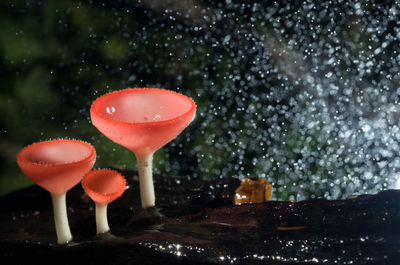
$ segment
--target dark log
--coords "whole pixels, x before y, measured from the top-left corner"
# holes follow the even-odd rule
[[[110,204],[108,210],[111,233],[100,236],[95,235],[94,205],[78,185],[67,194],[68,214],[74,241],[65,247],[57,245],[53,221],[50,196],[47,192],[36,186],[10,194],[0,199],[0,264],[26,264],[26,260],[64,264],[82,263],[89,264],[262,264],[395,264],[400,258],[400,190],[387,190],[374,195],[362,195],[348,200],[328,200],[320,199],[296,202],[274,201],[254,204],[234,205],[231,200],[235,190],[239,185],[239,180],[228,179],[211,181],[173,177],[155,176],[157,203],[157,208],[142,210],[140,206],[138,184],[133,172],[122,172],[127,179],[129,188],[121,198]]]

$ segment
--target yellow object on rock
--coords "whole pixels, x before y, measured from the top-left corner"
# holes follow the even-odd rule
[[[241,183],[239,187],[235,190],[234,203],[238,205],[245,203],[257,203],[264,202],[270,200],[272,192],[272,185],[268,183],[265,178],[260,178],[257,180],[252,180],[248,178],[244,178]]]

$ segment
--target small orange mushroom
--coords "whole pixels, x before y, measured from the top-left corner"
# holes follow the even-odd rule
[[[241,183],[239,187],[235,190],[234,203],[238,205],[245,203],[258,203],[270,200],[272,192],[272,185],[268,183],[265,178],[260,178],[257,180],[252,180],[248,178],[244,178]]]
[[[90,172],[85,176],[83,177],[82,184],[83,188],[90,198],[95,202],[96,208],[96,220],[97,234],[105,233],[110,230],[108,223],[107,214],[107,205],[111,202],[117,198],[122,195],[125,190],[126,186],[126,182],[123,176],[116,172],[112,170],[104,169],[98,169]]]

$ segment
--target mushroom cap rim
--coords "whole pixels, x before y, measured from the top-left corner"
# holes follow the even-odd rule
[[[26,146],[19,151],[17,155],[17,162],[29,163],[29,164],[37,166],[48,167],[54,167],[67,166],[65,165],[71,166],[77,164],[83,163],[96,157],[96,153],[94,147],[89,143],[85,141],[71,138],[55,138],[57,139],[42,140],[44,141],[35,142]],[[35,146],[45,144],[50,142],[71,142],[80,144],[86,147],[89,147],[90,151],[89,155],[79,160],[69,162],[52,164],[52,163],[41,162],[37,162],[29,160],[23,158],[23,153]]]
[[[159,125],[171,123],[175,121],[180,119],[185,116],[188,115],[196,110],[196,105],[194,101],[189,97],[174,91],[158,88],[126,88],[128,89],[123,89],[110,92],[99,97],[92,103],[90,110],[90,115],[95,114],[99,118],[105,121],[110,122],[122,126],[134,127],[143,126]],[[134,92],[136,91],[142,91],[147,92],[156,91],[164,93],[168,93],[176,95],[190,102],[191,106],[189,110],[173,118],[159,121],[139,122],[125,122],[120,120],[110,119],[99,113],[96,109],[97,104],[101,102],[106,101],[108,96],[114,95],[121,94],[129,92]]]

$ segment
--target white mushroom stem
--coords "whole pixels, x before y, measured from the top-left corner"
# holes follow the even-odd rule
[[[155,206],[155,197],[153,179],[152,171],[152,167],[153,153],[149,153],[151,154],[139,155],[135,154],[138,165],[139,177],[140,189],[140,193],[142,208],[146,208]]]
[[[100,234],[108,232],[110,229],[108,224],[107,211],[107,204],[100,204],[96,203],[96,220],[97,234]]]
[[[66,193],[58,194],[53,194],[51,193],[53,208],[54,218],[57,236],[57,243],[60,244],[65,244],[71,241],[72,239],[72,234],[71,234],[69,225],[68,221],[66,205]]]

